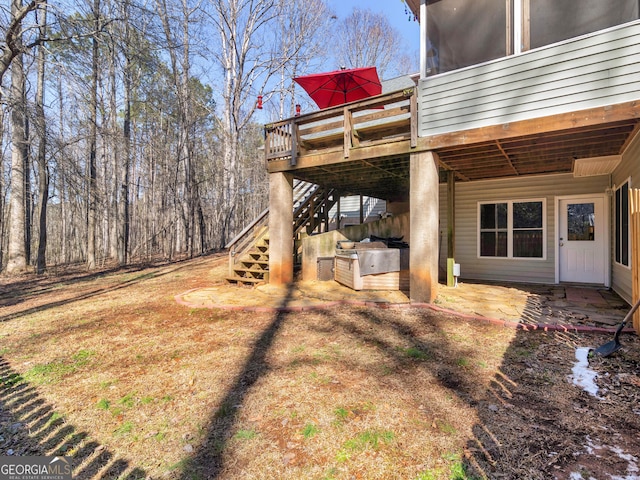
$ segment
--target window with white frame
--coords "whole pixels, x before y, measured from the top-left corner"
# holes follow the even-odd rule
[[[478,206],[478,253],[480,257],[523,258],[545,258],[545,221],[546,201],[538,200],[487,202],[481,202]]]
[[[629,179],[627,181],[615,189],[615,263],[628,267],[630,265],[629,260],[630,239],[629,226]]]

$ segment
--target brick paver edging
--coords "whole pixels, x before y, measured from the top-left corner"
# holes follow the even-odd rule
[[[218,304],[211,302],[198,304],[187,301],[182,297],[200,289],[192,289],[174,296],[177,303],[191,308],[202,308],[265,313],[280,313],[322,310],[343,305],[373,307],[384,309],[395,309],[414,308],[429,309],[434,311],[457,316],[469,320],[526,331],[563,332],[572,333],[604,333],[609,334],[614,333],[616,329],[583,325],[531,324],[526,324],[515,321],[499,319],[477,315],[472,315],[459,312],[427,303],[414,302],[406,303],[397,303],[353,300],[346,300],[328,301],[312,305],[297,306],[265,307]],[[626,328],[621,333],[635,333],[634,328]]]

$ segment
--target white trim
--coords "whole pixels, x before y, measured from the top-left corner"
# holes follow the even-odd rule
[[[515,0],[513,3],[513,46],[514,50],[513,54],[518,55],[522,53],[523,23],[523,15],[522,0]]]
[[[421,0],[420,3],[420,78],[425,79],[427,76],[427,43],[428,39],[427,24],[427,9],[426,0]]]
[[[547,261],[547,231],[547,197],[534,198],[522,199],[518,198],[506,200],[497,200],[477,201],[477,210],[476,214],[477,226],[476,246],[477,248],[476,254],[478,259],[487,260],[504,260],[527,261]],[[513,203],[531,203],[539,201],[542,205],[542,257],[513,257],[513,235],[514,231],[513,222]],[[507,203],[507,257],[489,256],[481,256],[481,224],[480,220],[481,210],[481,205],[498,204],[502,203]],[[530,230],[537,230],[537,228],[533,228]]]
[[[631,188],[631,176],[629,176],[619,185],[614,185],[613,190],[613,202],[612,209],[614,216],[612,223],[611,221],[612,241],[613,246],[611,256],[614,264],[623,269],[632,270],[632,249],[631,247],[632,237],[631,218],[630,205],[628,205],[627,213],[628,219],[628,237],[627,241],[628,249],[628,266],[616,261],[615,254],[615,244],[617,220],[615,198],[616,192],[626,183],[630,192]]]
[[[591,194],[580,194],[564,196],[555,196],[554,215],[554,237],[555,245],[554,249],[555,259],[555,283],[560,284],[560,258],[558,246],[560,242],[559,219],[559,205],[561,200],[573,200],[582,198],[586,199],[599,198],[603,199],[604,217],[604,226],[605,232],[603,246],[605,263],[604,270],[604,286],[608,289],[611,285],[611,260],[612,256],[611,245],[611,198],[605,193],[595,193]]]

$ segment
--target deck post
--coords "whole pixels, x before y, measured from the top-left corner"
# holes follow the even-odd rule
[[[448,177],[447,186],[447,286],[452,287],[455,285],[454,269],[455,261],[455,174],[452,170],[447,173]]]
[[[436,152],[422,152],[410,155],[410,293],[411,302],[426,303],[432,303],[437,295],[438,279],[438,244],[439,222],[439,195],[438,160]]]
[[[279,172],[269,174],[269,283],[276,285],[287,284],[293,282],[293,175]]]

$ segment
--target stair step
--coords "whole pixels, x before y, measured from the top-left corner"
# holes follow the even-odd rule
[[[269,270],[267,269],[253,268],[249,268],[237,267],[233,269],[234,271],[235,272],[239,274],[243,272],[245,273],[254,274],[261,274],[268,273]]]
[[[236,263],[249,264],[254,264],[259,265],[268,266],[269,262],[268,259],[259,259],[245,258]]]
[[[237,277],[226,277],[226,281],[230,283],[239,283],[249,285],[256,285],[260,283],[264,283],[267,281],[264,279],[249,278]]]

